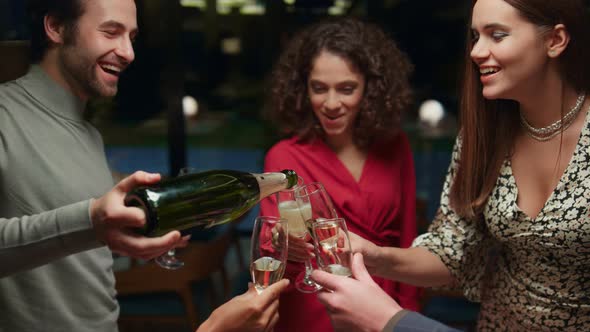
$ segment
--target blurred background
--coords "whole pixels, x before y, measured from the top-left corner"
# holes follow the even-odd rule
[[[103,134],[109,163],[115,174],[127,174],[140,169],[174,176],[185,165],[200,170],[223,168],[261,172],[265,151],[279,139],[277,133],[261,117],[268,76],[282,48],[294,33],[303,26],[332,15],[350,15],[376,23],[389,33],[416,66],[412,80],[416,101],[404,118],[404,129],[410,137],[415,160],[417,179],[418,224],[421,232],[425,231],[436,210],[456,131],[457,102],[470,1],[454,0],[137,0],[139,35],[135,44],[136,60],[121,78],[118,96],[112,99],[95,100],[89,105],[88,118]],[[195,259],[195,266],[174,272],[160,270],[133,270],[146,265],[117,257],[121,312],[121,331],[160,330],[191,331],[220,303],[244,290],[248,278],[248,240],[253,218],[258,213],[255,208],[237,224],[194,234],[197,250],[184,253],[187,260]],[[27,41],[29,34],[25,17],[25,0],[0,0],[0,82],[15,78],[26,72],[28,66]],[[428,315],[467,330],[472,329],[478,306],[467,303],[456,293],[425,292],[423,311]],[[157,287],[145,279],[156,279],[170,287]],[[216,264],[202,264],[213,259]]]

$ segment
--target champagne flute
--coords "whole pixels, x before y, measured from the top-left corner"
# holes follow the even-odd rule
[[[289,225],[289,232],[290,236],[301,239],[302,241],[309,240],[310,235],[304,221],[311,218],[311,206],[307,203],[302,204],[301,209],[298,205],[295,196],[296,190],[303,186],[303,182],[302,178],[299,178],[298,185],[294,188],[277,192],[276,195],[279,213],[282,218],[286,219]],[[306,274],[306,271],[312,271],[313,269],[310,259],[304,260],[305,266],[305,270],[298,275],[295,280],[295,287],[300,291],[306,293],[312,293],[322,288],[310,278],[305,278]]]
[[[177,258],[176,254],[175,256],[176,251],[174,247],[162,255],[155,258],[155,262],[161,267],[166,269],[173,270],[179,269],[184,266],[184,262]],[[182,176],[196,171],[196,169],[188,167],[180,169],[178,176]]]
[[[301,216],[305,222],[306,227],[313,238],[313,233],[312,224],[317,221],[336,218],[338,217],[331,200],[326,191],[321,183],[315,182],[303,186],[295,190],[295,198],[300,211]],[[321,286],[314,282],[310,277],[313,267],[309,258],[305,265],[306,269],[296,278],[295,285],[301,285],[297,289],[305,293],[311,293],[316,292],[321,289]],[[317,258],[318,252],[318,248],[314,246]]]
[[[288,224],[286,220],[281,218],[266,216],[259,216],[255,220],[251,243],[251,251],[250,272],[256,289],[259,294],[267,287],[280,280],[283,276],[287,259],[288,249]]]
[[[318,266],[323,270],[333,274],[344,276],[352,276],[351,267],[352,253],[350,239],[344,218],[334,218],[332,219],[326,219],[312,223],[312,230],[314,245],[316,249]]]

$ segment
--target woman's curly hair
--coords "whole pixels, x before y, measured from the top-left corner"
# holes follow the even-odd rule
[[[366,82],[364,95],[354,129],[354,143],[361,147],[366,147],[375,141],[395,137],[400,131],[401,115],[410,104],[412,95],[409,83],[409,76],[413,68],[407,57],[381,29],[374,25],[352,18],[337,18],[314,24],[300,32],[290,41],[273,70],[270,81],[270,92],[266,107],[267,116],[278,128],[281,133],[288,136],[295,135],[305,141],[319,137],[323,137],[324,133],[312,110],[307,91],[307,81],[315,59],[324,51],[340,56],[345,59],[357,70],[364,75]]]

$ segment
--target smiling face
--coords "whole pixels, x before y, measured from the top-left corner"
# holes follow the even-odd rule
[[[534,84],[542,81],[547,71],[549,60],[542,32],[537,26],[529,22],[519,15],[518,11],[503,0],[478,0],[473,8],[472,17],[472,23],[473,47],[470,55],[475,64],[479,67],[483,89],[483,96],[488,99],[507,99],[520,100],[524,94],[528,94],[535,89]]]
[[[358,115],[365,88],[365,77],[346,60],[339,56],[323,50],[314,60],[312,69],[309,75],[307,88],[312,108],[326,135],[327,139],[352,139],[355,120]]]
[[[132,41],[137,33],[136,8],[134,0],[93,0],[84,2],[84,13],[78,20],[75,28],[66,33],[66,37],[59,51],[59,66],[63,76],[74,92],[83,98],[98,96],[107,97],[116,95],[119,75],[134,59]]]

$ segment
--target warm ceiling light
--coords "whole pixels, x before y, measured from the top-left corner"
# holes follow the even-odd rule
[[[194,117],[198,114],[199,106],[197,100],[193,97],[188,95],[183,97],[182,101],[183,107],[183,112],[186,118],[187,117]]]
[[[180,5],[183,7],[191,8],[195,8],[206,9],[207,6],[206,1],[207,0],[180,0]]]

